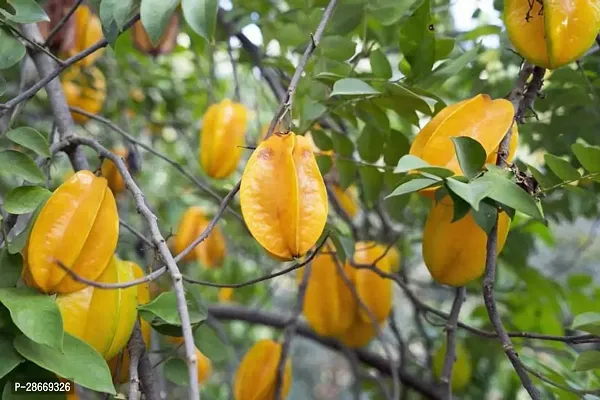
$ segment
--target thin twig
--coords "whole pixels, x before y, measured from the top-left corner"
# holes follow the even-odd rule
[[[276,112],[274,117],[271,122],[265,137],[266,140],[271,136],[276,126],[291,108],[294,94],[299,81],[310,57],[318,45],[322,35],[328,22],[331,17],[336,4],[338,0],[331,0],[324,12],[321,20],[314,35],[311,35],[311,40],[304,53],[293,75],[287,90],[287,94],[285,100],[281,102],[279,107]]]
[[[56,123],[60,138],[64,139],[74,134],[74,123],[68,107],[62,86],[53,71],[56,71],[54,61],[44,53],[37,52],[31,55],[37,69],[38,73],[42,79],[38,83],[45,81],[44,85],[47,93],[54,118]],[[75,171],[89,168],[87,160],[83,151],[80,147],[75,146],[64,149]],[[23,35],[34,41],[43,41],[37,24],[24,24],[22,27]],[[4,105],[9,109],[18,104],[18,102],[9,102]],[[18,97],[30,92],[36,85],[31,88],[21,93]],[[58,67],[58,69],[63,68],[64,64]],[[28,97],[23,97],[22,100],[26,99]]]
[[[30,54],[37,51],[40,51],[44,53],[49,57],[53,59],[57,64],[62,65],[63,61],[40,44],[21,33],[18,29],[12,26],[4,21],[0,19],[0,23],[7,27],[9,30],[22,39],[27,43],[30,50]]]
[[[180,317],[185,345],[186,360],[188,365],[189,395],[191,399],[199,399],[200,395],[197,377],[197,360],[189,313],[181,273],[169,249],[157,223],[158,217],[147,207],[143,193],[132,178],[123,159],[115,155],[94,139],[81,137],[68,137],[57,146],[53,146],[52,150],[62,149],[66,146],[79,145],[85,145],[95,150],[98,155],[112,161],[123,178],[126,187],[132,194],[138,211],[147,222],[150,228],[152,241],[166,265],[171,276],[176,297],[178,313]]]
[[[299,286],[296,304],[292,315],[289,319],[284,334],[283,341],[281,347],[281,352],[276,371],[275,390],[275,400],[283,400],[283,387],[286,361],[291,348],[291,344],[295,334],[303,307],[306,293],[312,270],[312,263],[307,263],[304,269],[302,280]]]
[[[121,226],[125,227],[128,230],[145,243],[149,248],[153,248],[154,244],[147,238],[141,233],[134,228],[126,222],[122,220],[119,221],[119,222]]]
[[[440,382],[442,383],[447,400],[452,400],[452,391],[451,382],[453,365],[456,360],[456,333],[457,323],[460,311],[466,293],[466,289],[464,286],[456,289],[456,293],[451,310],[450,315],[447,321],[446,328],[447,339],[446,340],[446,352],[444,360],[442,372],[440,378]]]
[[[84,0],[76,0],[75,3],[57,24],[51,30],[43,44],[44,47],[46,47],[65,24],[76,10],[82,2]]]
[[[145,349],[145,345],[141,335],[140,326],[139,321],[136,321],[132,334],[127,345],[130,357],[129,364],[129,399],[136,400],[140,400],[140,382],[138,370],[141,356]]]
[[[76,113],[81,114],[100,122],[106,125],[129,141],[138,145],[159,158],[167,162],[203,191],[219,202],[223,200],[208,184],[202,181],[183,168],[181,165],[166,155],[156,150],[151,146],[140,141],[108,119],[98,115],[90,113],[78,107],[69,107],[70,110]],[[238,213],[231,209],[227,209],[239,220],[242,221],[242,217]]]
[[[5,110],[10,109],[19,103],[33,96],[41,89],[58,76],[62,72],[70,66],[81,60],[91,54],[100,49],[108,46],[108,41],[104,38],[88,48],[63,61],[63,64],[54,69],[49,72],[41,79],[37,83],[5,103],[0,105],[0,110],[4,109]],[[138,13],[124,25],[123,31],[120,32],[119,35],[123,33],[139,20],[140,17]],[[30,37],[24,31],[23,33]],[[0,112],[0,116],[4,115]],[[23,27],[30,25],[32,24],[28,24]],[[36,25],[36,29],[39,31]]]

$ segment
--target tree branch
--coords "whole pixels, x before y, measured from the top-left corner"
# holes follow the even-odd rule
[[[60,149],[66,146],[81,144],[89,147],[96,151],[100,157],[106,158],[112,161],[123,178],[126,187],[132,194],[138,211],[148,223],[151,233],[151,238],[166,266],[171,276],[176,295],[177,307],[181,322],[185,346],[186,359],[190,384],[189,393],[191,399],[200,399],[197,375],[197,361],[193,336],[181,272],[169,249],[157,223],[158,218],[152,212],[146,204],[143,193],[132,178],[122,158],[117,156],[104,147],[94,139],[81,137],[69,137],[61,141],[58,146],[53,146],[53,150]]]
[[[272,120],[266,134],[265,139],[268,139],[271,135],[276,126],[287,112],[291,109],[293,97],[298,83],[311,55],[318,45],[322,35],[328,22],[331,17],[336,4],[338,0],[331,0],[324,12],[321,20],[314,35],[311,35],[311,41],[307,47],[293,75],[287,90],[287,94],[285,98],[281,103]]]
[[[269,312],[236,305],[209,305],[209,314],[218,320],[240,321],[267,326],[277,329],[285,329],[286,323],[288,319],[286,315],[276,312]],[[400,380],[404,385],[408,386],[427,397],[428,399],[439,400],[443,399],[442,395],[433,383],[422,379],[421,377],[410,374],[404,370],[396,370]],[[374,353],[359,348],[356,352],[359,361],[365,365],[373,368],[383,374],[390,376],[393,369],[388,360]],[[321,344],[330,349],[342,352],[344,347],[342,343],[337,340],[320,336],[313,331],[303,322],[299,322],[296,331],[297,334]]]
[[[456,360],[456,337],[455,332],[457,327],[457,323],[460,311],[466,293],[466,289],[464,286],[456,289],[456,293],[448,320],[446,326],[447,337],[446,342],[446,352],[444,360],[442,372],[440,378],[445,394],[447,400],[452,400],[452,392],[451,381],[453,365]]]
[[[53,73],[55,70],[55,63],[49,56],[42,52],[34,52],[31,56],[33,59],[39,74],[41,78],[40,82],[47,80],[45,84],[48,96],[60,138],[63,139],[73,135],[74,127],[74,123],[68,108],[66,100],[60,80]],[[65,149],[74,170],[76,171],[90,168],[81,147],[73,146],[75,147]],[[33,42],[42,42],[43,40],[37,24],[24,24],[22,28],[23,30],[23,35]],[[15,106],[18,102],[11,104],[9,102],[4,105],[9,109]],[[20,96],[32,90],[30,89],[22,93]],[[58,69],[64,68],[59,66]]]

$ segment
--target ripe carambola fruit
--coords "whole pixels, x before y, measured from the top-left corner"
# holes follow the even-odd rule
[[[124,182],[122,177],[115,164],[109,159],[104,159],[101,166],[101,170],[102,176],[106,178],[108,182],[109,187],[115,195],[123,191],[124,187]],[[128,153],[126,148],[120,147],[111,151],[121,158],[126,159]]]
[[[593,44],[600,29],[600,3],[596,0],[504,0],[504,19],[509,39],[519,54],[533,64],[550,69],[555,69],[571,62],[582,56]]]
[[[72,56],[80,52],[85,50],[95,44],[103,38],[103,33],[100,19],[85,5],[80,5],[73,14],[74,24],[74,31],[72,36],[74,41],[74,44],[67,55]],[[105,49],[101,48],[82,59],[77,64],[85,67],[90,66],[102,55]]]
[[[24,281],[30,286],[36,287],[46,293],[70,293],[84,288],[85,284],[75,281],[61,266],[56,264],[57,259],[80,276],[89,279],[96,279],[105,269],[116,248],[119,231],[119,219],[113,194],[108,188],[106,178],[97,177],[89,171],[79,171],[58,187],[42,208],[32,228],[27,245],[23,252],[25,265],[24,272]]]
[[[72,107],[77,107],[92,114],[96,114],[102,110],[106,96],[106,81],[104,76],[100,70],[94,67],[82,69],[76,66],[68,70],[62,77],[62,85],[68,105]],[[71,112],[73,119],[78,123],[83,124],[87,122],[90,117],[75,112]]]
[[[352,278],[359,296],[362,301],[369,309],[378,322],[384,322],[387,318],[391,310],[392,300],[392,283],[390,279],[379,276],[376,272],[361,268],[355,270]],[[357,242],[355,246],[355,252],[353,258],[355,264],[362,265],[373,265],[380,270],[386,273],[391,273],[391,266],[389,256],[385,251],[387,247],[383,245],[372,242]],[[371,323],[372,320],[367,312],[363,309],[359,307],[359,317],[366,322]]]
[[[321,336],[329,336],[334,337],[343,333],[349,328],[355,317],[356,302],[352,293],[338,272],[338,267],[334,259],[335,255],[327,254],[333,250],[328,250],[328,253],[320,253],[313,259],[303,306],[303,313],[312,329]],[[304,273],[304,268],[300,268],[297,274],[297,282],[301,283]],[[334,249],[330,244],[329,249]]]
[[[470,355],[465,347],[460,343],[456,343],[456,358],[453,366],[451,380],[452,392],[459,392],[466,388],[471,379],[472,371]],[[445,340],[443,345],[438,348],[433,357],[433,372],[437,379],[439,379],[442,373],[445,355],[447,346]]]
[[[316,242],[322,233],[327,219],[328,203],[325,185],[310,145],[305,138],[291,132],[283,134],[275,133],[257,147],[246,164],[241,183],[240,196],[242,214],[251,234],[268,252],[282,259],[288,260],[304,255]]]
[[[234,383],[234,400],[273,400],[275,396],[277,368],[281,355],[281,345],[271,340],[264,339],[256,342],[250,350],[244,356],[236,372]],[[292,369],[291,360],[288,358],[285,363],[282,386],[282,398],[286,398],[291,387]]]
[[[239,103],[234,103],[229,99],[224,99],[220,103],[211,105],[203,117],[199,153],[201,166],[208,176],[217,179],[225,178],[234,172],[242,155],[248,118],[248,112],[245,106]]]
[[[133,329],[137,314],[137,287],[132,287],[121,289],[103,289],[90,286],[76,292],[57,296],[56,301],[63,319],[64,330],[91,345],[108,361],[119,353],[127,343]],[[98,282],[107,283],[121,283],[133,280],[134,276],[130,263],[123,262],[117,257],[113,256],[102,275],[97,279]]]
[[[228,287],[224,287],[219,289],[218,296],[219,302],[225,303],[233,301],[234,293],[234,288]]]
[[[487,236],[485,232],[475,221],[470,211],[464,218],[452,223],[454,212],[453,203],[449,197],[445,197],[431,209],[426,221],[423,234],[422,247],[424,261],[435,282],[452,286],[462,286],[481,276],[485,268]],[[498,216],[498,232],[497,253],[502,252],[508,233],[510,224],[510,217],[504,212],[500,212]]]
[[[460,175],[462,174],[452,139],[457,136],[466,136],[477,140],[485,149],[488,163],[495,163],[499,145],[513,123],[514,109],[509,100],[501,99],[492,100],[488,95],[481,94],[474,97],[446,107],[439,112],[429,123],[425,125],[417,135],[410,149],[410,154],[419,157],[431,165],[447,168]],[[514,123],[512,132],[509,153],[506,161],[510,162],[514,156],[518,141],[517,123]],[[432,195],[437,188],[421,190],[422,194]]]
[[[358,196],[357,190],[355,186],[348,187],[345,191],[338,185],[335,184],[331,187],[339,203],[342,208],[351,218],[355,217],[360,209],[360,205],[357,200]]]
[[[120,368],[117,368],[119,359],[119,353],[108,362],[111,371],[111,375],[115,378],[116,383],[122,384],[129,381],[129,368],[130,358],[127,346],[123,347],[123,353],[121,360]],[[147,304],[150,300],[149,284],[146,282],[137,286],[137,304]],[[147,349],[149,349],[151,345],[151,325],[145,320],[140,318],[140,327],[142,336]],[[143,278],[145,275],[140,266],[130,261],[121,261],[124,263],[129,265],[133,272],[134,278],[135,279]],[[119,369],[119,375],[116,377],[117,369]]]
[[[199,244],[183,258],[183,262],[189,262],[196,259],[209,268],[213,268],[220,267],[227,251],[226,246],[225,239],[219,226],[217,224],[211,231],[207,238]],[[202,208],[195,206],[187,209],[182,216],[175,237],[173,249],[176,254],[180,253],[196,239],[206,229],[210,222],[205,216]]]

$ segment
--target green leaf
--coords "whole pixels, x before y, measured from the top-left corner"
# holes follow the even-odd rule
[[[535,200],[526,192],[514,182],[501,176],[493,174],[487,173],[484,176],[474,181],[475,182],[480,180],[490,182],[492,185],[492,189],[486,196],[516,210],[520,211],[536,219],[543,220],[543,216]]]
[[[336,132],[332,132],[331,137],[333,143],[333,147],[336,153],[342,156],[347,157],[351,157],[354,151],[354,145],[352,141],[345,135]]]
[[[450,37],[437,36],[435,46],[435,60],[442,60],[448,58],[455,46],[455,39]]]
[[[356,164],[352,161],[343,159],[337,159],[336,162],[337,169],[339,173],[339,181],[340,187],[345,191],[351,184],[355,182],[356,178],[357,168]]]
[[[408,154],[400,158],[396,167],[394,170],[394,173],[406,173],[412,170],[424,167],[430,167],[430,165],[426,162],[420,158],[416,156]]]
[[[383,134],[379,131],[366,125],[357,141],[357,146],[360,157],[367,162],[374,163],[380,158],[383,148],[384,141]]]
[[[216,25],[216,19],[219,2],[216,0],[182,0],[182,6],[184,18],[191,28],[199,35],[209,42],[213,42],[213,38]]]
[[[340,2],[334,9],[331,19],[327,25],[326,30],[329,34],[347,35],[357,27],[362,22],[364,11],[364,6],[363,2],[349,1],[347,2]]]
[[[20,254],[11,254],[6,248],[0,250],[0,288],[7,288],[14,287],[21,276],[22,268],[22,258]]]
[[[12,214],[25,214],[34,211],[38,206],[52,195],[52,192],[42,187],[34,186],[20,186],[10,191],[6,196],[4,207],[6,211]]]
[[[16,254],[22,250],[28,238],[33,225],[45,203],[45,201],[38,206],[27,222],[25,228],[11,240],[9,241],[8,246],[8,250],[10,254]]]
[[[572,145],[572,150],[573,152],[584,169],[591,173],[600,173],[600,147],[596,146],[591,146],[580,143],[576,143]]]
[[[330,94],[330,98],[337,95],[341,96],[345,96],[350,95],[350,96],[373,95],[380,94],[380,92],[375,89],[367,83],[359,79],[353,78],[345,78],[335,82],[333,86],[332,92]]]
[[[316,129],[311,131],[311,135],[317,147],[322,151],[333,150],[333,142],[331,138],[327,134],[324,130]]]
[[[34,0],[7,0],[10,5],[12,6],[15,11],[14,15],[7,12],[1,11],[7,18],[9,20],[15,23],[34,23],[42,21],[51,21],[42,7]]]
[[[40,183],[44,181],[45,177],[41,170],[37,166],[32,159],[23,153],[13,150],[0,151],[0,170],[5,174],[12,175],[23,179],[35,184],[36,183]]]
[[[478,226],[479,226],[489,235],[497,219],[498,212],[497,208],[485,202],[481,202],[479,206],[479,210],[471,210],[474,219]]]
[[[410,144],[408,138],[401,132],[397,130],[391,130],[389,139],[384,147],[383,152],[384,160],[386,165],[391,166],[396,166],[400,158],[408,153],[410,148]]]
[[[310,101],[302,105],[302,118],[303,122],[308,122],[312,123],[312,121],[317,119],[321,117],[328,109],[322,104],[318,102]]]
[[[99,7],[99,16],[101,21],[103,34],[109,43],[109,44],[114,45],[118,37],[118,34],[120,30],[115,19],[114,11],[118,6],[120,0],[102,0]]]
[[[400,25],[400,49],[404,56],[406,61],[410,66],[410,71],[408,71],[412,77],[417,77],[429,75],[435,59],[435,33],[429,28],[433,21],[431,17],[430,1],[426,0],[417,8],[410,18]]]
[[[581,330],[591,333],[595,335],[600,335],[600,313],[592,312],[588,312],[576,316],[572,324],[572,329]]]
[[[366,2],[371,15],[383,26],[389,26],[395,24],[404,16],[408,13],[415,3],[416,3],[420,0],[405,0],[401,1],[395,0],[373,0]]]
[[[22,335],[18,336],[14,341],[14,346],[17,352],[26,359],[62,377],[74,380],[77,384],[95,391],[116,395],[110,371],[104,359],[95,349],[83,341],[65,332],[62,352],[54,348],[39,344]]]
[[[466,66],[476,58],[482,48],[482,44],[479,43],[472,48],[458,57],[450,59],[442,64],[434,70],[431,76],[423,81],[421,85],[427,86],[432,85],[436,80],[449,78],[455,75],[465,68]]]
[[[328,173],[333,165],[333,160],[331,156],[316,155],[316,161],[318,166],[322,176]]]
[[[198,327],[194,333],[194,337],[197,348],[207,357],[214,362],[224,361],[228,359],[228,354],[232,350],[226,346],[220,338],[215,329],[207,324],[203,324]]]
[[[392,69],[390,64],[385,54],[379,49],[372,51],[369,58],[372,72],[376,77],[384,79],[390,79],[392,76]]]
[[[155,299],[148,303],[138,306],[141,317],[149,322],[153,322],[154,318],[156,317],[168,324],[172,325],[181,326],[181,321],[177,309],[177,304],[176,293],[172,291],[162,293]],[[197,307],[192,307],[189,309],[190,321],[193,325],[199,323],[206,319],[206,313],[202,313]]]
[[[482,25],[460,36],[461,40],[473,40],[478,38],[482,36],[492,35],[496,35],[500,34],[502,29],[500,26],[492,25]]]
[[[5,30],[0,27],[0,43],[3,43],[0,46],[0,70],[10,68],[18,62],[25,56],[26,50],[24,45],[11,34]]]
[[[487,158],[485,150],[481,144],[476,140],[467,136],[462,136],[460,137],[452,137],[452,139],[459,163],[461,169],[467,178],[472,179],[480,172]]]
[[[188,373],[188,369],[186,363],[182,359],[178,358],[173,358],[168,360],[165,364],[164,369],[165,377],[170,381],[177,385],[188,387],[189,386]]]
[[[368,206],[372,207],[379,200],[379,196],[383,185],[384,174],[376,168],[371,166],[360,166],[358,169],[359,173],[362,183],[364,192],[363,192]]]
[[[25,360],[15,351],[13,345],[13,340],[5,335],[0,334],[0,380],[21,363]]]
[[[0,289],[0,302],[9,310],[12,320],[22,333],[35,342],[55,349],[62,350],[63,340],[63,322],[61,314],[55,301],[52,297],[40,293],[33,289],[26,287],[18,288],[4,288]]]
[[[48,142],[46,138],[41,133],[34,129],[29,127],[19,127],[6,133],[7,137],[14,142],[22,146],[30,149],[37,153],[39,156],[50,157],[51,155]]]
[[[399,196],[412,193],[439,183],[439,180],[436,180],[428,178],[415,178],[417,179],[412,179],[402,184],[395,189],[392,193],[385,197],[385,199],[392,197]]]
[[[580,173],[567,161],[551,154],[545,154],[544,159],[547,165],[552,172],[558,177],[564,181],[575,181],[581,178]]]
[[[115,6],[113,12],[113,17],[116,24],[120,32],[123,28],[123,27],[130,17],[134,2],[133,0],[120,0],[115,3]]]
[[[155,45],[157,45],[165,31],[172,14],[179,3],[179,0],[142,0],[140,8],[140,15],[142,24],[146,31],[151,41]],[[185,1],[183,6],[184,12],[184,16],[188,21],[188,18],[186,8]],[[195,31],[195,29],[189,21],[187,22]],[[202,3],[204,2],[199,0],[193,3]]]
[[[386,88],[395,101],[399,102],[403,105],[415,110],[419,111],[427,115],[432,115],[431,109],[428,103],[419,95],[412,90],[413,88],[410,89],[397,83],[387,82],[385,85]]]
[[[585,351],[587,352],[580,353],[575,362],[573,369],[575,371],[585,371],[592,370],[600,368],[600,351]]]
[[[386,112],[377,104],[369,100],[367,100],[358,102],[355,108],[355,115],[363,121],[368,129],[377,130],[385,134],[389,133],[390,127],[390,122]]]
[[[327,36],[322,38],[321,42],[319,44],[320,51],[323,56],[334,60],[343,61],[347,60],[353,56],[356,49],[356,45],[351,38],[342,36]]]
[[[464,183],[452,178],[446,179],[446,184],[449,189],[469,204],[474,210],[478,211],[480,201],[484,199],[492,190],[492,183],[488,181],[476,180],[470,183]]]

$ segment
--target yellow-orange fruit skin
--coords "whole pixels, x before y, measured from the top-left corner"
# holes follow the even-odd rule
[[[71,18],[74,20],[74,44],[67,55],[72,56],[85,50],[95,44],[103,38],[102,28],[100,19],[93,13],[87,5],[79,5]],[[101,48],[82,59],[76,64],[86,67],[91,66],[104,53],[105,49]]]
[[[80,276],[94,280],[103,273],[116,247],[119,233],[119,219],[115,200],[113,194],[108,188],[106,179],[95,175],[88,171],[78,171],[56,189],[41,210],[33,226],[26,246],[23,251],[25,283],[47,293],[70,293],[85,288],[84,284],[73,279],[56,263],[57,259]]]
[[[229,287],[219,288],[218,297],[219,301],[223,303],[231,302],[233,299],[234,293],[234,289]]]
[[[235,171],[244,150],[245,136],[248,119],[248,111],[243,104],[233,102],[229,99],[225,99],[219,103],[210,106],[203,118],[199,153],[201,166],[208,176],[217,179],[222,179],[227,177]]]
[[[332,185],[332,189],[340,205],[345,212],[353,219],[358,213],[360,209],[360,206],[357,199],[358,196],[356,187],[352,186],[348,187],[345,191],[338,185]]]
[[[327,219],[328,201],[324,182],[317,165],[311,146],[305,138],[291,132],[287,134],[274,134],[260,144],[253,153],[247,163],[242,178],[240,193],[240,200],[243,217],[253,237],[269,252],[276,256],[287,260],[304,255],[313,247],[323,231]]]
[[[391,310],[392,300],[392,287],[391,280],[380,276],[375,272],[365,268],[360,268],[355,270],[354,277],[354,281],[358,295],[362,301],[368,308],[378,322],[384,322],[387,318]],[[386,273],[391,273],[391,268],[390,261],[386,252],[387,246],[370,242],[357,242],[355,246],[354,263],[360,265],[373,265],[378,269]],[[359,317],[366,322],[371,323],[372,319],[364,309],[359,308]]]
[[[256,342],[244,356],[236,372],[234,383],[234,400],[274,400],[275,396],[275,391],[277,368],[281,354],[281,345],[271,340],[264,339]],[[286,398],[291,388],[292,372],[292,367],[291,360],[288,358],[285,363],[282,386],[282,398]]]
[[[446,198],[435,205],[430,211],[425,224],[423,235],[422,248],[424,261],[435,282],[452,286],[462,286],[480,277],[483,273],[485,266],[487,236],[484,230],[477,225],[471,213],[467,214],[464,218],[452,223],[454,211],[452,201]],[[498,223],[498,254],[502,251],[509,231],[510,219],[506,213],[500,212]]]
[[[320,253],[313,259],[304,300],[303,312],[311,328],[320,335],[334,337],[348,330],[355,317],[356,300],[338,272],[338,267],[333,255]],[[304,268],[298,270],[297,281],[301,283],[304,273]]]
[[[471,98],[448,106],[443,109],[427,124],[420,130],[412,144],[409,153],[422,159],[432,166],[438,166],[452,170],[455,174],[462,175],[453,143],[451,137],[465,136],[470,137],[480,142],[486,152],[488,162],[495,162],[497,155],[499,144],[511,126],[513,127],[507,163],[511,161],[514,156],[518,141],[518,133],[517,124],[513,125],[514,109],[509,100],[501,99],[492,100],[488,95],[481,94]],[[421,194],[432,196],[436,188],[428,188],[420,191]]]
[[[509,39],[519,54],[533,64],[550,69],[555,69],[572,62],[579,58],[592,46],[600,28],[600,3],[596,0],[547,0],[530,2],[526,0],[504,0],[504,19]]]
[[[125,187],[123,179],[116,166],[112,161],[108,159],[104,159],[101,166],[101,170],[102,176],[106,178],[108,182],[109,187],[115,195],[121,193]],[[127,149],[120,147],[112,150],[116,155],[124,159],[127,157]]]
[[[108,361],[119,353],[127,343],[135,323],[137,312],[137,289],[133,287],[122,289],[104,289],[88,286],[82,290],[68,294],[58,295],[56,301],[63,319],[64,330],[91,345]],[[134,275],[130,264],[123,262],[115,256],[113,256],[106,269],[96,281],[104,283],[121,283],[133,280]]]
[[[337,338],[346,346],[352,348],[361,348],[367,345],[376,335],[376,330],[373,324],[364,320],[357,313],[355,318],[349,328]]]
[[[94,67],[83,69],[76,66],[66,72],[62,78],[62,85],[68,105],[72,107],[76,107],[93,114],[97,114],[102,110],[106,97],[106,79],[100,70]],[[72,117],[78,124],[84,124],[89,120],[88,116],[75,112],[71,112]]]
[[[217,268],[221,266],[226,253],[226,242],[219,225],[215,226],[206,239],[199,244],[189,253],[183,259],[184,262],[189,262],[196,259],[209,268]],[[210,222],[206,217],[201,207],[194,206],[187,209],[181,217],[178,229],[175,238],[173,248],[177,255],[193,242],[207,227]]]
[[[130,358],[129,351],[125,345],[122,354],[120,368],[117,368],[119,358],[118,354],[108,362],[112,375],[117,383],[121,384],[129,381],[129,368]],[[137,304],[147,304],[150,300],[150,292],[148,282],[138,285],[137,286]],[[140,318],[140,327],[143,339],[147,349],[149,349],[151,345],[151,325],[145,320]],[[140,266],[130,261],[122,261],[128,264],[132,270],[135,279],[143,278],[145,275]],[[117,371],[120,374],[117,376]]]

